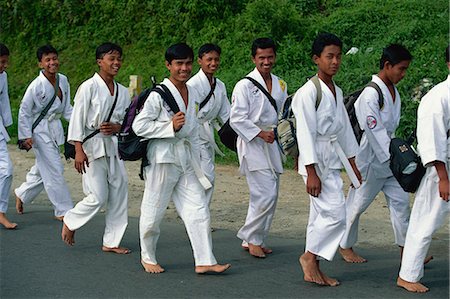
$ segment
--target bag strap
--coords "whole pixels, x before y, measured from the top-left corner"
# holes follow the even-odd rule
[[[50,101],[49,102],[41,112],[38,118],[33,122],[31,131],[33,132],[34,130],[40,122],[46,115],[53,104],[55,100],[58,93],[59,87],[59,74],[56,74],[56,81],[54,87],[54,94]]]
[[[258,82],[254,79],[250,77],[247,76],[243,78],[251,81],[254,85],[260,89],[267,98],[274,108],[277,114],[278,114],[278,110],[275,99],[274,99],[268,91]]]
[[[382,110],[384,108],[384,104],[383,95],[381,90],[379,86],[375,82],[371,81],[366,85],[366,87],[370,87],[374,88],[377,92],[378,94],[378,101],[380,110]]]
[[[116,81],[115,88],[116,86],[116,94],[115,99],[111,108],[108,116],[106,120],[104,121],[109,122],[111,118],[116,105],[119,93],[118,85]],[[100,129],[96,129],[96,130],[87,136],[83,139],[82,143],[86,142],[88,140],[93,137],[100,132]]]
[[[204,100],[200,103],[199,107],[199,111],[200,110],[207,104],[214,92],[216,85],[216,78],[213,78],[213,83],[211,87],[211,89],[209,93]]]
[[[176,114],[177,113],[181,110],[180,109],[175,99],[172,94],[168,88],[168,87],[163,84],[160,84],[151,90],[157,92],[163,99],[167,104],[172,111],[172,112]]]
[[[318,108],[322,99],[322,94],[321,85],[319,79],[320,78],[316,75],[310,78],[311,81],[314,85],[317,91],[317,94],[315,108],[317,112],[317,110]]]

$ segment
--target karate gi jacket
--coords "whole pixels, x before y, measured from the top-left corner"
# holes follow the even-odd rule
[[[297,136],[299,151],[299,162],[298,164],[299,174],[306,176],[306,165],[315,164],[316,171],[321,179],[326,179],[329,169],[342,169],[342,163],[332,144],[332,140],[336,139],[347,158],[355,157],[358,149],[358,145],[351,126],[348,115],[343,102],[343,92],[335,83],[336,99],[332,92],[323,81],[319,79],[322,92],[322,99],[316,111],[317,90],[312,81],[306,82],[295,94],[292,103],[292,109],[296,118],[297,130]]]
[[[169,89],[176,101],[181,112],[185,113],[185,123],[179,131],[175,132],[172,120],[174,114],[166,103],[157,92],[151,92],[144,104],[143,108],[133,121],[132,127],[136,135],[149,139],[147,150],[147,157],[150,164],[155,163],[172,163],[180,164],[185,171],[187,164],[197,167],[198,172],[200,157],[198,127],[195,111],[195,103],[198,96],[195,89],[188,85],[188,105],[186,106],[181,95],[176,87],[167,77],[162,83]]]
[[[277,173],[283,173],[282,158],[282,152],[276,140],[271,144],[267,143],[261,138],[257,137],[261,130],[268,131],[272,130],[278,124],[278,114],[281,110],[287,97],[287,87],[286,83],[275,75],[271,74],[272,78],[272,89],[271,94],[276,102],[278,113],[274,108],[262,91],[257,87],[248,79],[243,79],[238,82],[233,90],[230,117],[230,126],[238,133],[237,146],[241,174],[245,174],[244,165],[251,171],[270,169]],[[246,76],[253,78],[263,86],[266,87],[265,82],[258,70],[256,68]]]
[[[377,178],[387,178],[393,176],[389,166],[390,155],[389,148],[391,139],[395,136],[395,132],[399,124],[401,108],[401,100],[397,89],[394,85],[395,95],[395,103],[387,86],[377,75],[373,75],[372,79],[381,89],[383,96],[383,108],[380,110],[378,93],[374,88],[370,87],[365,88],[356,101],[354,105],[356,114],[360,128],[364,131],[360,144],[360,150],[356,158],[356,162],[363,178],[366,178],[369,166],[374,170],[374,173]]]
[[[214,128],[218,129],[229,119],[230,113],[230,104],[228,100],[225,84],[217,78],[215,78],[216,84],[213,94],[205,106],[197,112],[197,118],[200,124],[199,133],[200,143],[203,144],[214,142]],[[198,105],[204,100],[211,90],[211,86],[205,73],[200,69],[198,73],[191,78],[186,84],[197,91],[198,97],[195,99]],[[220,122],[220,126],[218,125],[216,121]]]
[[[7,72],[0,73],[0,140],[6,140],[7,143],[10,139],[5,127],[11,126],[13,122],[12,117],[8,92],[7,74]]]
[[[446,80],[433,87],[421,100],[418,110],[418,122],[417,129],[418,149],[422,162],[425,166],[429,166],[432,161],[440,161],[445,163],[448,171],[450,170],[449,162],[450,156],[450,141],[449,137],[450,123],[450,74]]]
[[[20,106],[18,118],[18,135],[19,139],[23,139],[32,138],[34,133],[38,135],[47,143],[54,142],[58,145],[63,145],[65,140],[63,127],[60,118],[62,117],[68,121],[72,113],[72,107],[70,101],[70,86],[67,78],[64,74],[59,74],[59,85],[62,95],[62,99],[57,95],[52,105],[46,115],[32,132],[32,126],[34,122],[52,98],[55,92],[55,88],[51,83],[44,75],[42,70],[38,77],[33,80],[28,87],[25,93]]]
[[[83,142],[84,138],[96,130],[100,128],[101,123],[105,122],[109,114],[117,93],[119,92],[116,105],[109,122],[121,124],[124,118],[127,109],[130,104],[130,96],[127,88],[118,83],[114,82],[114,94],[111,95],[108,87],[105,82],[97,72],[92,77],[81,84],[78,89],[74,99],[74,107],[68,130],[68,141],[72,143],[75,141]],[[83,149],[89,160],[90,161],[106,156],[118,156],[117,137],[113,135],[108,136],[98,133],[97,135],[83,143]]]

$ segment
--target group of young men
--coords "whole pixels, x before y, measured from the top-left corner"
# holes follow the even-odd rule
[[[354,104],[359,125],[364,132],[360,144],[356,140],[344,104],[342,91],[332,79],[341,66],[342,42],[334,34],[324,33],[317,36],[312,45],[312,58],[318,69],[316,76],[304,84],[295,94],[292,101],[292,110],[295,116],[299,148],[298,171],[305,183],[310,199],[310,214],[307,229],[305,251],[299,259],[306,281],[321,285],[338,286],[339,281],[326,275],[319,267],[320,259],[332,260],[338,248],[345,261],[353,263],[367,262],[352,249],[357,240],[359,218],[380,191],[384,192],[388,205],[396,243],[400,246],[403,259],[397,285],[414,292],[428,291],[420,282],[432,233],[441,226],[449,212],[449,181],[450,77],[430,91],[421,102],[418,113],[418,148],[427,171],[420,185],[410,219],[409,196],[399,185],[389,168],[389,145],[399,124],[401,101],[395,85],[404,77],[412,59],[408,49],[394,43],[384,49],[380,61],[380,70],[371,80],[382,92],[367,86]],[[287,84],[271,72],[276,60],[276,43],[268,38],[257,38],[252,45],[252,60],[256,68],[237,83],[233,91],[230,105],[224,83],[214,76],[220,64],[221,48],[213,44],[204,44],[198,51],[199,72],[191,78],[194,55],[192,48],[182,42],[171,46],[165,52],[165,63],[170,76],[161,82],[161,87],[174,98],[178,110],[173,108],[159,92],[151,92],[132,125],[135,134],[148,140],[147,155],[148,164],[143,171],[145,182],[139,226],[142,265],[148,273],[160,273],[165,271],[156,259],[156,249],[160,231],[159,227],[168,204],[171,199],[185,225],[193,251],[196,273],[222,273],[232,265],[218,263],[213,253],[209,211],[215,180],[214,155],[221,152],[214,140],[214,131],[228,121],[238,136],[236,144],[241,173],[246,176],[250,195],[247,217],[237,235],[242,241],[241,247],[254,257],[264,258],[273,252],[266,242],[276,208],[283,157],[274,132],[287,96]],[[74,232],[86,223],[106,204],[106,226],[103,238],[102,251],[126,254],[131,250],[119,246],[127,225],[127,177],[123,162],[119,157],[117,136],[130,100],[127,89],[114,80],[122,64],[122,49],[117,45],[105,42],[96,49],[96,59],[100,70],[78,87],[72,109],[68,79],[58,72],[59,63],[56,49],[50,46],[40,47],[37,55],[42,71],[27,89],[19,110],[19,139],[23,140],[26,149],[34,148],[36,163],[27,175],[26,182],[15,190],[17,211],[23,214],[23,203],[31,202],[44,187],[55,209],[55,217],[63,221],[62,238],[68,245],[74,245]],[[6,143],[9,136],[4,128],[12,123],[5,72],[9,51],[0,45],[0,196],[0,223],[11,229],[17,227],[5,217],[12,178],[12,164],[7,153]],[[67,141],[75,145],[75,168],[82,175],[85,197],[74,206],[63,177],[63,169],[58,146],[65,142],[60,117],[70,120]],[[352,179],[352,187],[346,199],[340,171],[343,167]],[[43,110],[48,110],[38,124],[33,124]],[[449,54],[447,47],[446,60],[450,70]]]

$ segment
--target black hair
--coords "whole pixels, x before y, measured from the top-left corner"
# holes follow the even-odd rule
[[[275,42],[272,39],[268,38],[258,38],[253,41],[251,50],[252,52],[252,57],[255,57],[257,50],[258,49],[265,49],[272,48],[275,54],[277,49]]]
[[[104,55],[116,51],[118,52],[121,57],[122,55],[122,48],[118,45],[110,42],[106,42],[97,47],[96,52],[96,59],[102,59]]]
[[[445,58],[447,63],[450,62],[450,44],[446,49],[445,54]]]
[[[5,44],[1,43],[0,44],[0,56],[5,56],[5,55],[9,56],[10,54],[9,50]]]
[[[335,35],[331,33],[326,32],[324,33],[320,33],[315,39],[312,45],[312,56],[316,55],[316,56],[320,57],[321,54],[326,46],[328,46],[332,45],[337,46],[342,50],[343,44],[341,40]]]
[[[221,49],[218,45],[210,43],[206,43],[199,48],[198,53],[198,58],[202,58],[206,53],[209,53],[214,51],[218,53],[220,57],[221,53]]]
[[[178,43],[173,45],[172,45],[166,50],[165,55],[165,59],[170,65],[173,59],[185,59],[189,58],[193,60],[194,58],[194,53],[191,47],[189,46],[185,43]]]
[[[39,62],[41,61],[44,54],[48,54],[53,53],[57,55],[58,55],[58,53],[56,49],[52,46],[48,44],[43,46],[42,46],[37,49],[37,58]]]
[[[410,52],[403,46],[399,44],[391,44],[384,48],[382,54],[382,55],[380,59],[380,70],[383,69],[386,62],[389,62],[392,66],[401,62],[402,61],[411,61],[413,57],[412,56]]]

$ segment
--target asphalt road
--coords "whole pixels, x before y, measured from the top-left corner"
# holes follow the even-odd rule
[[[271,236],[270,240],[274,253],[262,260],[254,258],[240,248],[240,242],[235,236],[235,232],[219,229],[213,232],[214,253],[219,262],[229,262],[233,267],[223,275],[195,275],[192,253],[183,224],[163,221],[157,254],[159,262],[166,269],[165,273],[157,275],[144,272],[140,264],[138,229],[138,218],[131,218],[122,245],[132,249],[131,255],[119,255],[101,252],[101,244],[104,225],[104,215],[100,214],[75,234],[76,242],[75,247],[68,247],[61,240],[60,234],[62,223],[52,219],[54,213],[49,206],[28,205],[26,214],[17,216],[11,205],[8,215],[21,226],[15,231],[0,229],[0,298],[7,298],[449,298],[449,247],[446,241],[432,241],[431,252],[435,258],[426,268],[423,282],[432,290],[425,294],[411,294],[395,285],[399,267],[398,250],[395,246],[371,248],[359,247],[359,251],[370,261],[364,264],[347,264],[337,256],[333,262],[321,262],[323,270],[331,276],[339,279],[342,284],[337,287],[320,287],[302,280],[302,273],[297,259],[304,246],[304,240]]]

